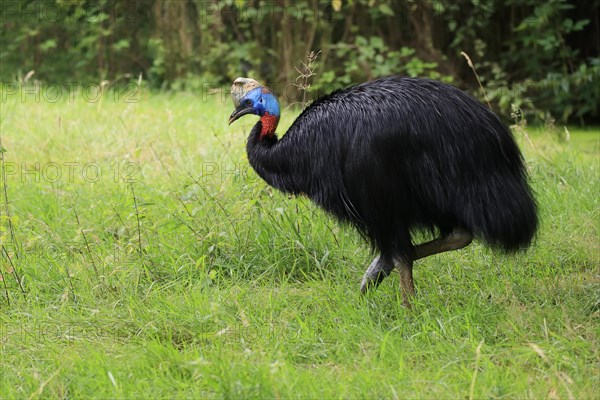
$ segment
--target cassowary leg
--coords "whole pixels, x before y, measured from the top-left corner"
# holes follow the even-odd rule
[[[368,290],[376,288],[383,280],[383,279],[389,275],[394,268],[394,263],[392,257],[377,256],[372,262],[366,270],[362,280],[361,287],[361,293],[365,294]]]
[[[411,308],[411,299],[415,293],[412,270],[413,265],[413,261],[405,261],[404,259],[400,259],[397,266],[400,276],[400,286],[404,304],[406,308]]]
[[[414,247],[415,260],[417,260],[434,254],[463,248],[470,244],[473,238],[472,233],[462,228],[456,228],[447,234],[444,234],[440,237],[434,240],[418,245]]]
[[[412,271],[413,261],[435,254],[448,251],[460,249],[471,243],[473,236],[469,231],[461,228],[455,228],[449,234],[444,234],[439,238],[426,243],[414,246],[414,255],[412,260],[407,261],[403,259],[398,260],[398,267],[400,275],[400,282],[404,305],[408,308],[411,308],[411,299],[415,294]]]

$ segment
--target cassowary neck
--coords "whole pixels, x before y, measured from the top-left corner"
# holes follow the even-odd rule
[[[271,158],[274,154],[279,141],[277,136],[274,132],[274,128],[269,125],[265,126],[263,122],[264,116],[254,125],[249,135],[246,148],[250,162],[256,170],[260,169],[261,164],[269,163]],[[267,119],[267,123],[272,122]]]
[[[300,186],[297,181],[298,174],[294,173],[295,158],[295,153],[294,149],[290,147],[289,141],[278,139],[274,132],[277,122],[266,127],[263,123],[265,116],[263,116],[260,121],[255,124],[248,137],[247,148],[248,159],[252,167],[258,174],[263,179],[270,185],[279,190],[289,193],[298,193],[302,191]],[[271,122],[267,119],[267,123]]]

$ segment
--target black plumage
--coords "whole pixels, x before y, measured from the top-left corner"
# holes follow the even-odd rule
[[[522,156],[509,130],[495,114],[474,98],[454,87],[432,80],[394,76],[376,80],[334,92],[317,100],[303,111],[279,141],[275,135],[265,135],[261,120],[253,128],[247,142],[248,157],[251,165],[268,184],[284,192],[307,196],[341,221],[353,224],[380,253],[365,275],[363,290],[371,284],[377,284],[399,263],[406,299],[412,292],[412,261],[428,255],[463,247],[475,236],[495,248],[511,252],[530,245],[537,228],[536,205],[529,186]],[[412,242],[410,233],[419,229],[439,230],[441,238],[420,246]]]

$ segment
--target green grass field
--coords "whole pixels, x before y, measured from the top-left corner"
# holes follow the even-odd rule
[[[2,255],[0,291],[0,398],[13,398],[511,398],[596,399],[600,390],[600,206],[600,131],[570,127],[570,141],[561,127],[529,129],[515,135],[525,153],[540,207],[541,229],[531,250],[512,256],[494,253],[477,242],[463,250],[428,258],[415,264],[417,295],[412,311],[403,307],[395,274],[365,298],[358,293],[361,276],[372,257],[368,247],[352,229],[342,227],[304,198],[290,198],[269,188],[248,168],[244,141],[255,119],[248,117],[229,127],[230,101],[183,94],[142,94],[136,104],[109,100],[93,103],[82,101],[36,102],[33,97],[3,101],[1,126],[9,214],[2,194]],[[285,110],[279,132],[283,132],[298,112]]]

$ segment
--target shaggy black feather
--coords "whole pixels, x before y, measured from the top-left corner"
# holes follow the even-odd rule
[[[414,249],[410,232],[415,229],[439,229],[442,234],[458,227],[469,231],[490,245],[508,251],[514,251],[529,245],[537,229],[536,204],[529,186],[522,156],[509,130],[495,114],[478,101],[456,88],[436,81],[395,76],[380,79],[334,92],[317,100],[303,111],[283,137],[259,137],[262,128],[260,120],[253,128],[248,139],[247,150],[250,164],[268,184],[284,192],[306,195],[340,220],[354,225],[382,254],[412,259]]]

